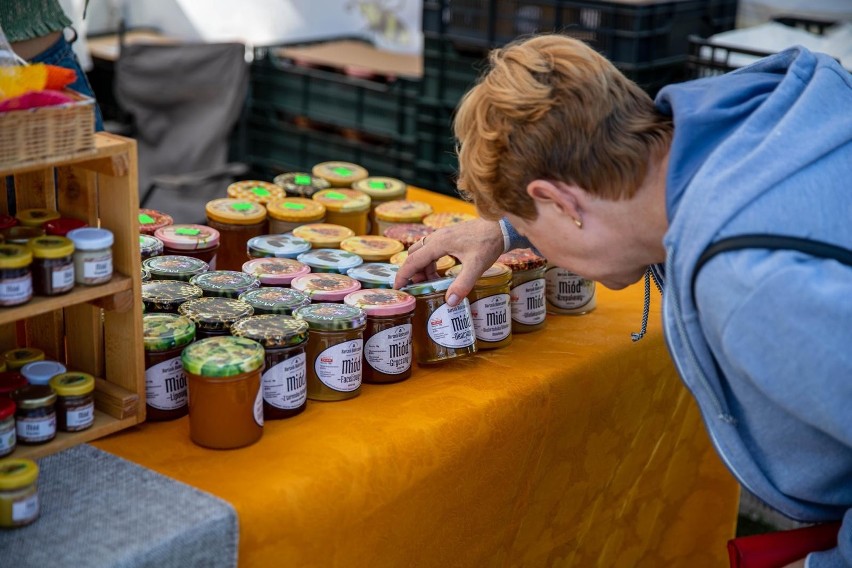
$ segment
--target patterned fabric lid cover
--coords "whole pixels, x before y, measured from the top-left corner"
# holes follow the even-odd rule
[[[205,297],[191,300],[180,305],[178,309],[179,313],[189,318],[196,324],[197,328],[211,331],[228,330],[233,323],[242,318],[253,315],[254,311],[251,305],[243,301],[237,299],[217,297]]]
[[[206,292],[219,293],[227,293],[236,295],[250,289],[259,287],[260,283],[254,275],[239,271],[223,270],[217,270],[196,275],[190,279],[190,283],[196,285]]]
[[[254,308],[256,312],[291,314],[297,309],[311,304],[309,297],[301,292],[290,288],[276,287],[265,287],[259,289],[251,290],[240,295],[239,299],[246,302]]]
[[[248,338],[228,336],[220,336],[203,339],[191,344],[183,350],[181,358],[184,369],[188,372],[197,375],[213,378],[223,378],[254,371],[261,368],[264,364],[265,350],[261,344]]]
[[[300,344],[307,340],[308,334],[308,324],[303,320],[286,315],[274,314],[256,315],[242,319],[234,324],[231,329],[231,335],[239,337],[245,337],[257,341],[267,348],[277,348],[288,347]]]
[[[195,324],[187,317],[171,313],[152,313],[143,315],[143,342],[145,351],[166,351],[173,348],[188,345],[195,337]]]
[[[148,258],[143,261],[142,266],[150,272],[154,277],[161,276],[178,276],[187,277],[201,273],[206,272],[209,267],[207,263],[202,260],[197,258],[179,255],[162,255]]]
[[[318,303],[301,308],[294,313],[296,317],[307,322],[311,330],[326,331],[338,331],[356,329],[364,326],[366,322],[366,313],[359,308],[343,304],[331,303]]]

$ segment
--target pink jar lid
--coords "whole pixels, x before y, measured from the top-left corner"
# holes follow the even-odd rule
[[[326,273],[312,273],[294,278],[291,282],[291,288],[306,294],[315,302],[341,302],[345,296],[360,289],[362,283],[344,274]]]
[[[242,272],[256,276],[261,284],[273,286],[290,285],[293,279],[310,273],[310,267],[305,264],[294,259],[270,257],[251,259],[242,265]]]
[[[173,224],[156,229],[154,236],[160,239],[163,243],[165,247],[175,250],[202,250],[214,247],[219,244],[220,236],[219,231],[211,227],[205,225],[189,224]]]
[[[415,309],[416,299],[408,293],[392,289],[363,289],[348,294],[344,299],[344,303],[351,306],[360,308],[369,316],[388,316],[399,315],[411,312]]]

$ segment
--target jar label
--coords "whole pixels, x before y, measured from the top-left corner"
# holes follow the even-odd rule
[[[31,298],[33,292],[31,274],[19,277],[11,278],[0,281],[0,304],[5,305],[24,302]]]
[[[89,403],[77,408],[67,410],[66,417],[66,425],[69,430],[76,429],[85,429],[92,425],[94,421],[94,402]]]
[[[498,342],[507,338],[511,332],[510,309],[510,294],[496,294],[478,300],[471,304],[471,313],[473,318],[475,332],[477,340],[488,342]]]
[[[147,404],[155,409],[167,411],[181,408],[187,404],[187,379],[181,363],[181,357],[178,356],[157,364],[147,369],[145,374],[146,382],[146,392]]]
[[[475,343],[475,339],[468,300],[466,298],[454,308],[444,303],[430,315],[427,325],[427,333],[434,342],[446,348],[455,349],[469,347]]]
[[[405,324],[383,330],[373,335],[366,341],[364,357],[368,364],[376,371],[386,374],[401,374],[410,369],[412,362],[412,351],[411,347],[412,337],[412,324]]]
[[[546,318],[545,294],[546,282],[543,278],[528,281],[511,289],[511,303],[512,319],[520,324],[529,325],[535,325],[541,323]]]
[[[58,291],[69,289],[73,287],[75,275],[74,266],[73,264],[69,264],[61,268],[52,271],[51,280],[53,290]]]
[[[85,279],[98,279],[105,278],[111,275],[113,271],[112,256],[111,254],[106,254],[98,257],[86,258],[83,264],[83,275]]]
[[[551,266],[545,273],[546,283],[546,294],[547,302],[560,309],[572,310],[584,307],[595,297],[595,281],[585,279],[566,269]]]
[[[39,516],[39,504],[38,493],[35,492],[19,500],[13,502],[12,507],[12,520],[13,524],[28,523]]]
[[[0,433],[0,455],[5,455],[11,452],[16,446],[16,433],[14,427],[10,427],[6,432]]]
[[[265,426],[264,425],[263,404],[262,387],[259,385],[258,391],[257,391],[253,409],[253,416],[256,423],[261,427]]]
[[[303,352],[276,364],[262,374],[262,382],[263,400],[275,408],[287,410],[300,408],[305,402],[307,397],[306,378],[306,356]]]
[[[56,417],[55,412],[51,412],[49,415],[36,418],[19,418],[16,422],[17,436],[18,440],[28,443],[47,441],[53,438],[56,433]]]
[[[350,392],[356,390],[361,386],[362,376],[362,367],[363,339],[358,339],[333,345],[320,353],[314,363],[315,372],[320,381],[330,389],[342,392]]]

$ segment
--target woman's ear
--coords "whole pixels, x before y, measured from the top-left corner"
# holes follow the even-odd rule
[[[552,207],[560,214],[569,216],[575,220],[581,218],[579,203],[575,193],[579,188],[559,182],[554,182],[547,180],[538,179],[532,181],[528,184],[526,189],[527,193],[535,202],[540,214],[543,208]]]

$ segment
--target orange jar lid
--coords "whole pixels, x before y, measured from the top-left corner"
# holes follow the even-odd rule
[[[346,213],[367,211],[371,205],[371,200],[369,196],[362,192],[350,189],[330,189],[320,191],[314,194],[312,199],[324,205],[328,211]]]
[[[330,161],[317,164],[312,169],[312,175],[326,180],[334,187],[351,187],[352,184],[369,176],[368,171],[361,166],[350,162],[336,161]]]
[[[355,232],[347,227],[339,225],[323,223],[312,223],[303,225],[298,227],[293,230],[293,235],[311,243],[313,248],[339,248],[340,244],[344,239],[355,236]]]
[[[407,187],[405,183],[399,179],[388,177],[369,177],[352,183],[352,189],[360,191],[370,196],[372,200],[382,202],[392,200],[401,200],[405,199],[407,192]]]
[[[308,223],[322,220],[325,216],[326,212],[326,208],[321,202],[306,198],[292,197],[289,197],[270,202],[266,205],[269,217],[278,220],[288,222],[301,222]]]
[[[395,254],[405,249],[403,245],[399,240],[381,236],[369,235],[355,236],[343,240],[340,244],[340,248],[346,251],[354,253],[361,257],[366,261],[378,261],[388,259]]]
[[[266,209],[262,204],[255,202],[241,199],[225,198],[220,198],[208,202],[205,208],[207,217],[211,220],[224,224],[247,225],[260,223],[266,219]]]
[[[439,258],[436,262],[436,270],[440,273],[444,273],[451,268],[456,265],[456,261],[452,256],[446,255]],[[407,250],[398,253],[392,256],[389,261],[392,264],[401,266],[406,261],[408,254]]]
[[[426,225],[436,229],[453,225],[478,218],[476,216],[471,214],[458,212],[443,212],[441,213],[434,213],[425,217],[422,222]]]
[[[376,207],[374,212],[376,219],[388,222],[397,223],[420,223],[424,217],[432,214],[433,210],[432,206],[425,202],[402,200],[395,200],[383,203]]]
[[[281,187],[273,183],[255,180],[246,180],[231,183],[227,189],[227,194],[229,198],[242,200],[253,201],[263,204],[273,201],[279,200],[285,197],[285,192]]]
[[[511,281],[512,273],[511,269],[507,266],[496,261],[492,266],[487,269],[477,280],[475,284],[475,288],[506,284]],[[457,277],[463,268],[463,265],[456,265],[446,271],[446,275],[450,277]]]

